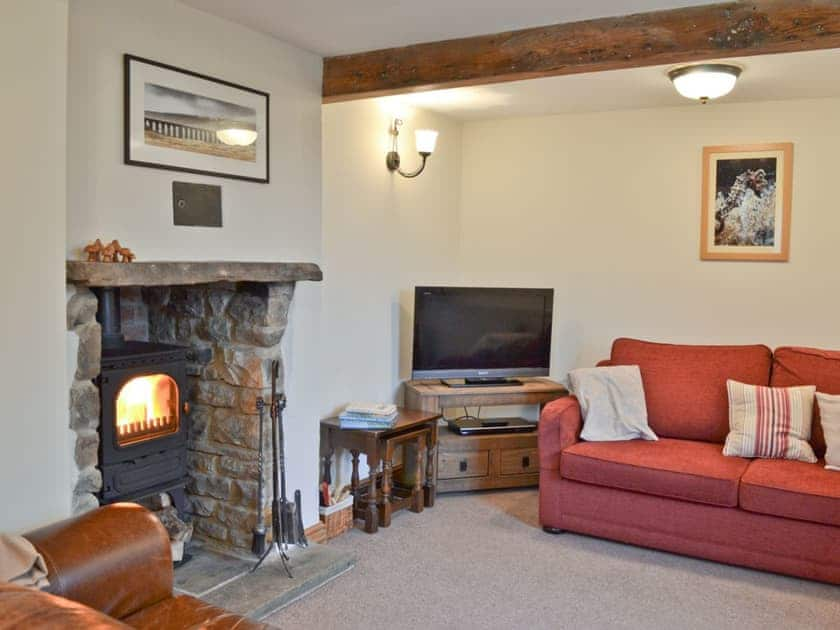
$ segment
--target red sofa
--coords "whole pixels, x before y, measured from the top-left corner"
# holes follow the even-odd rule
[[[722,444],[728,432],[727,379],[770,386],[815,385],[821,393],[840,394],[840,352],[784,347],[773,352],[765,346],[685,346],[621,339],[614,341],[610,360],[598,365],[640,365],[650,424],[660,441],[584,442],[579,439],[582,422],[579,404],[573,396],[546,405],[539,422],[540,488],[540,521],[546,531],[556,534],[566,530],[697,557],[831,583],[840,584],[840,473],[825,470],[822,465],[783,460],[753,460],[722,456]],[[816,407],[811,443],[818,457],[824,456],[825,447]]]

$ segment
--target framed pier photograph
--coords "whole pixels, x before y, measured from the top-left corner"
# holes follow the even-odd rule
[[[125,164],[173,170],[266,183],[269,179],[269,94],[253,89],[172,66],[126,54],[124,58],[125,102]]]

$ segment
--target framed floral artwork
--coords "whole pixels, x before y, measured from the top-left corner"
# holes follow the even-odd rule
[[[793,143],[717,146],[703,147],[702,215],[701,220],[701,260],[788,261],[789,255],[792,194]]]

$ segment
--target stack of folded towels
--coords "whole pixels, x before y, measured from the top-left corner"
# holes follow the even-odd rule
[[[350,403],[339,417],[341,429],[371,429],[377,430],[393,428],[398,414],[396,405],[380,403]]]

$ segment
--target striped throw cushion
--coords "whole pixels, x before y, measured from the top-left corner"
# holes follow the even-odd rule
[[[810,443],[812,415],[816,386],[777,388],[749,385],[728,379],[729,413],[730,431],[726,439],[723,455],[745,457],[789,459],[813,463],[817,460]]]

